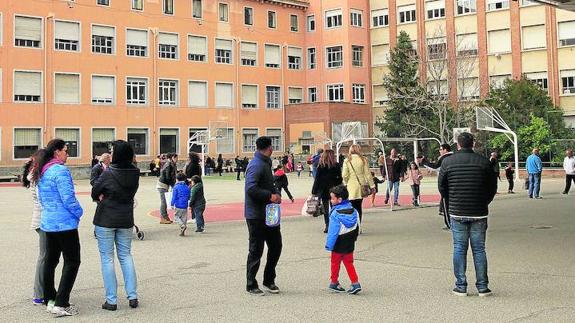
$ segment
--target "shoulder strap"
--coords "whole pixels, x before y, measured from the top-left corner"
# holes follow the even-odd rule
[[[356,172],[351,161],[349,160],[347,160],[347,161],[351,167],[354,174],[358,182],[358,184],[362,185]]]

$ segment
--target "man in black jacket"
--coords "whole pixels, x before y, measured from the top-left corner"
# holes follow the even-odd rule
[[[488,206],[493,199],[497,190],[497,180],[491,164],[487,158],[473,152],[474,138],[470,133],[461,133],[458,137],[458,151],[442,163],[438,178],[438,187],[442,197],[449,200],[449,213],[453,235],[453,242],[454,246],[453,257],[454,273],[456,281],[453,293],[459,296],[467,296],[467,282],[465,273],[467,261],[466,254],[470,243],[472,248],[476,275],[476,286],[480,296],[488,296],[492,291],[488,288],[487,259],[485,251],[485,243],[487,226]]]
[[[101,155],[100,160],[96,165],[94,165],[91,171],[90,181],[90,185],[94,187],[94,184],[105,170],[109,167],[112,159],[111,154],[107,153],[105,153]]]
[[[266,206],[271,203],[281,203],[281,197],[274,185],[270,157],[273,151],[271,138],[264,136],[256,140],[257,151],[247,168],[245,179],[245,216],[249,233],[249,252],[247,260],[247,282],[246,289],[249,294],[260,296],[264,295],[263,291],[259,289],[256,278],[264,248],[264,243],[267,244],[268,250],[263,282],[264,287],[271,293],[275,294],[279,293],[279,289],[275,284],[276,272],[275,268],[281,255],[282,241],[280,226],[271,227],[267,226],[265,220]]]
[[[160,195],[161,204],[160,209],[161,219],[160,224],[170,224],[173,222],[169,218],[167,210],[167,204],[165,194],[169,191],[170,187],[174,186],[176,182],[177,165],[178,155],[170,152],[167,156],[167,161],[163,166],[161,170],[160,176],[156,185],[156,187]]]

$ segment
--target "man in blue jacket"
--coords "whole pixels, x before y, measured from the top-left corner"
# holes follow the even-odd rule
[[[276,272],[275,268],[280,258],[282,247],[282,240],[280,226],[268,227],[265,222],[265,213],[266,205],[272,203],[281,203],[281,197],[274,185],[271,167],[272,163],[270,157],[273,152],[271,137],[261,136],[256,141],[257,152],[255,152],[254,157],[248,165],[245,176],[245,216],[249,233],[249,252],[247,260],[247,292],[253,295],[264,296],[263,291],[259,289],[256,278],[265,243],[268,247],[267,260],[264,275],[263,285],[268,292],[275,294],[279,293],[279,289],[275,284]]]
[[[529,178],[529,188],[528,192],[529,198],[541,199],[540,192],[540,188],[542,168],[542,162],[539,156],[540,151],[539,148],[534,148],[531,155],[527,159],[526,164],[526,168]]]

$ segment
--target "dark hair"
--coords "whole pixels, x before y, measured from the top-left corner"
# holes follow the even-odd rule
[[[49,141],[44,150],[44,154],[39,158],[38,163],[38,167],[34,169],[33,178],[35,182],[39,181],[42,175],[42,168],[49,162],[54,158],[54,153],[59,150],[63,150],[66,146],[66,142],[61,139],[57,138]]]
[[[202,183],[202,180],[200,176],[196,175],[195,175],[191,177],[191,181],[195,183],[195,184],[200,183]]]
[[[179,172],[178,174],[177,172],[176,179],[179,181],[185,181],[187,178],[185,174],[181,172]]]
[[[448,144],[441,144],[440,148],[449,152],[451,151],[451,146]]]
[[[416,170],[420,168],[419,167],[415,161],[413,161],[409,164],[411,165],[409,166],[414,165]]]
[[[345,185],[341,184],[330,189],[330,193],[332,193],[334,194],[336,198],[340,198],[344,200],[347,200],[349,197],[349,193]]]
[[[28,179],[28,175],[32,172],[32,177],[34,177],[34,172],[36,168],[37,170],[39,160],[42,158],[45,153],[45,149],[40,149],[30,156],[30,159],[25,163],[23,167],[23,171],[21,177],[21,181],[24,187],[29,188],[32,182]],[[32,181],[35,182],[34,178],[32,178]]]
[[[132,164],[134,157],[134,151],[131,145],[127,142],[123,140],[117,140],[112,143],[112,164],[126,166],[129,164]]]
[[[264,150],[272,146],[272,141],[270,137],[264,136],[260,136],[262,137],[257,138],[256,142],[256,146],[258,151]]]
[[[167,159],[171,159],[175,157],[178,157],[178,155],[174,153],[169,153],[166,155]]]
[[[461,148],[473,148],[474,138],[472,134],[466,132],[462,132],[464,133],[459,134],[457,140],[458,143]]]

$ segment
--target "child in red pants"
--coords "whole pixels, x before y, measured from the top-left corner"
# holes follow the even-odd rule
[[[358,213],[353,207],[348,199],[349,195],[347,189],[343,184],[330,189],[330,202],[332,203],[325,249],[332,252],[331,257],[331,282],[329,286],[330,291],[341,293],[346,291],[340,284],[338,280],[341,262],[343,262],[351,282],[351,286],[346,292],[350,294],[356,294],[361,291],[361,287],[353,262],[353,253],[359,230]]]

